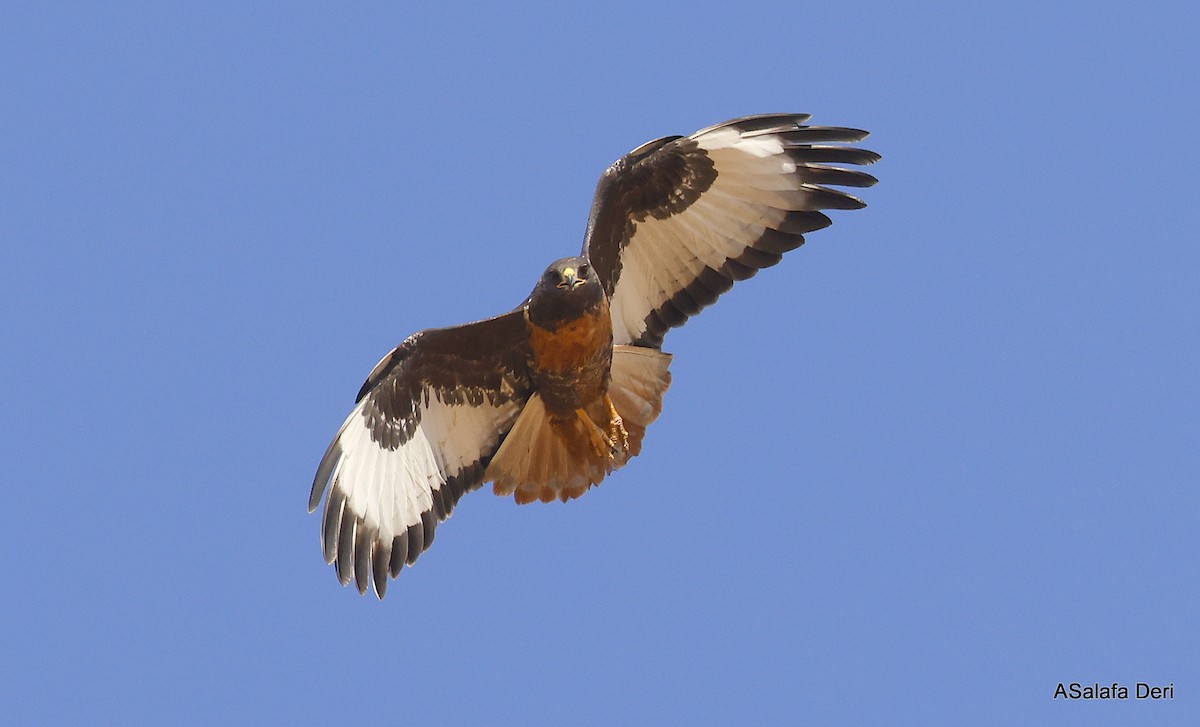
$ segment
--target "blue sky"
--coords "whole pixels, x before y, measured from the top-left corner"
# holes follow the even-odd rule
[[[1200,712],[1197,548],[1200,544],[1200,276],[1195,9],[1186,3],[746,3],[614,3],[586,11],[564,4],[438,6],[67,4],[5,9],[0,27],[0,212],[4,513],[9,568],[2,589],[0,704],[13,724],[401,723],[414,724],[1195,724]],[[883,154],[866,211],[835,213],[835,225],[666,339],[675,380],[641,457],[576,503],[520,507],[482,491],[465,499],[430,551],[378,601],[339,587],[318,551],[318,519],[304,508],[314,468],[372,365],[410,332],[498,314],[521,301],[547,262],[578,251],[596,177],[616,157],[649,139],[767,110],[812,112],[815,122],[871,129],[867,146]],[[1057,683],[1174,683],[1174,701],[1072,702],[1051,699]]]

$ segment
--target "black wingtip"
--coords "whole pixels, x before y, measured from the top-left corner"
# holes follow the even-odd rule
[[[866,130],[847,127],[821,126],[803,126],[793,129],[786,129],[766,130],[754,133],[743,133],[743,136],[755,136],[775,133],[787,143],[801,143],[806,144],[826,142],[842,142],[851,143],[860,141],[870,135]]]
[[[345,495],[335,488],[326,503],[326,509],[323,517],[322,540],[322,553],[327,564],[334,564],[337,556],[337,545],[345,504]]]
[[[323,495],[336,473],[337,468],[341,460],[341,451],[337,437],[331,443],[323,456],[315,475],[308,503],[308,512],[313,512],[320,503]]]
[[[744,135],[751,135],[783,132],[796,129],[810,120],[813,115],[805,113],[765,113],[745,116],[710,127],[704,131],[731,125],[736,128]]]
[[[424,540],[425,536],[422,522],[417,522],[407,528],[407,535],[408,547],[405,561],[410,567],[424,550]]]
[[[391,578],[397,578],[407,560],[408,546],[408,530],[394,537],[393,541],[388,570]]]
[[[880,160],[880,155],[872,151],[856,147],[827,145],[796,145],[786,144],[785,148],[788,158],[795,163],[803,165],[815,163],[835,163],[865,165],[873,164]]]
[[[867,205],[857,197],[841,191],[810,184],[804,184],[800,187],[804,190],[805,202],[812,205],[816,209],[824,210],[828,209],[845,210],[852,210],[861,209]]]
[[[342,514],[342,519],[337,544],[337,555],[335,563],[336,572],[340,583],[344,586],[349,584],[354,572],[354,542],[359,520],[349,508],[345,508]]]
[[[856,169],[848,169],[815,164],[797,165],[797,173],[806,183],[864,188],[874,186],[879,180],[872,175]]]
[[[372,574],[377,597],[382,600],[386,593],[388,583],[389,567],[392,547],[392,543],[381,539],[375,543],[372,554]]]
[[[354,549],[354,572],[356,587],[360,595],[364,595],[370,587],[372,578],[371,555],[372,540],[369,535],[360,531],[356,535]]]

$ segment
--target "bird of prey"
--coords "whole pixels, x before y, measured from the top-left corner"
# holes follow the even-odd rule
[[[868,135],[859,129],[807,125],[807,114],[769,114],[739,118],[684,136],[669,136],[643,144],[612,164],[599,179],[580,255],[556,260],[543,272],[529,296],[511,312],[465,325],[423,331],[410,336],[378,363],[359,391],[355,405],[321,459],[310,494],[310,513],[324,500],[322,552],[344,586],[354,580],[360,594],[371,588],[383,599],[389,581],[431,545],[437,524],[447,518],[463,494],[492,481],[497,495],[514,495],[517,503],[576,499],[639,453],[645,431],[661,410],[671,356],[661,350],[664,335],[710,304],[734,284],[777,262],[804,242],[804,235],[832,223],[822,210],[863,208],[863,201],[834,187],[869,187],[876,178],[845,166],[873,164],[880,155],[852,145]]]

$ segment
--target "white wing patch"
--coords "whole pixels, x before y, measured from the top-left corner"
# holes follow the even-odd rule
[[[360,591],[365,591],[374,570],[377,593],[382,597],[388,571],[394,578],[403,562],[411,563],[432,542],[432,526],[447,516],[461,492],[443,493],[450,479],[470,473],[474,467],[482,472],[481,461],[490,456],[521,410],[521,401],[476,405],[443,403],[433,391],[426,390],[427,400],[418,405],[420,420],[407,441],[390,450],[374,440],[363,413],[369,397],[364,397],[346,419],[322,461],[309,508],[314,509],[324,489],[330,489],[325,503],[323,549],[327,563],[337,563],[339,576],[344,585],[356,577]],[[390,553],[397,537],[404,537],[405,554],[397,563]],[[476,481],[464,484],[472,490],[482,484]],[[420,534],[407,534],[419,525]]]
[[[634,237],[623,252],[621,278],[611,302],[615,344],[634,343],[646,330],[646,316],[693,281],[705,267],[720,269],[728,259],[737,258],[769,229],[779,225],[789,211],[805,209],[805,185],[795,174],[796,166],[786,155],[783,143],[775,136],[744,136],[733,128],[723,128],[697,136],[697,144],[709,154],[718,174],[711,187],[682,213],[663,219],[649,217],[638,222]]]

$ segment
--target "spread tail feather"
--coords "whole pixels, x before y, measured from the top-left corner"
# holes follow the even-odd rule
[[[609,396],[624,424],[628,437],[628,449],[619,448],[612,454],[598,451],[585,423],[575,416],[557,416],[548,412],[538,393],[530,398],[487,469],[485,479],[493,481],[496,495],[513,494],[520,505],[538,500],[545,502],[577,498],[640,452],[645,430],[661,411],[663,396],[670,383],[669,367],[671,356],[656,350],[634,346],[617,345],[613,351]],[[588,418],[603,432],[610,431],[607,404],[601,399],[587,409]]]

